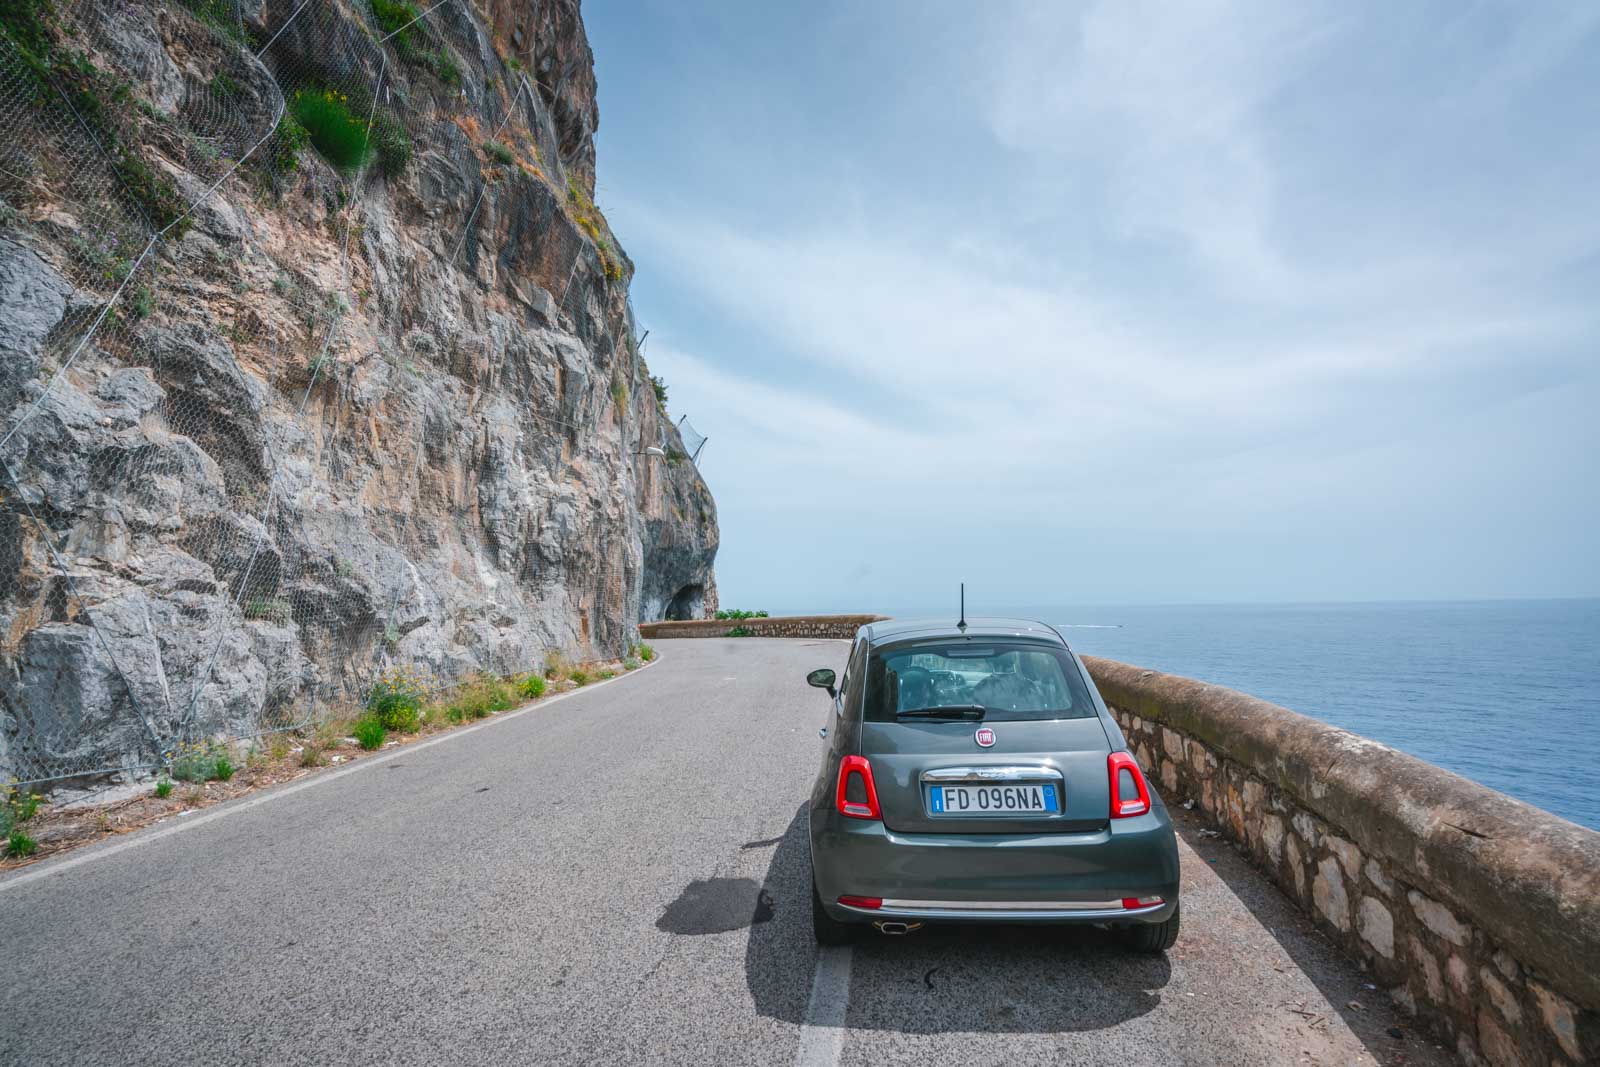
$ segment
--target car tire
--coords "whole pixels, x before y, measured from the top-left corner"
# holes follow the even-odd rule
[[[858,928],[851,924],[841,922],[831,917],[825,910],[814,882],[813,881],[811,903],[814,939],[821,946],[838,946],[847,945],[855,940]]]
[[[1137,923],[1123,930],[1124,943],[1132,951],[1150,954],[1162,954],[1175,944],[1180,926],[1180,907],[1176,904],[1171,915],[1166,921],[1158,923]]]

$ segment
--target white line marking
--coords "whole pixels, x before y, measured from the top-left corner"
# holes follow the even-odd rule
[[[795,1060],[796,1067],[834,1067],[839,1063],[843,1048],[852,956],[850,947],[824,947],[819,950],[815,973]]]
[[[241,812],[298,792],[494,726],[567,699],[640,674],[663,658],[659,652],[654,658],[633,671],[542,699],[471,725],[442,733],[428,739],[397,747],[381,755],[367,758],[341,769],[314,774],[286,785],[268,788],[256,794],[225,802],[200,814],[157,828],[136,832],[121,842],[103,847],[90,846],[84,851],[56,860],[46,860],[0,881],[0,893],[40,879],[192,829],[228,815]]]

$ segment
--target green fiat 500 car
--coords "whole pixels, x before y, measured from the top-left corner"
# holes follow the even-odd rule
[[[1179,862],[1174,831],[1163,802],[1146,781],[1083,664],[1056,630],[1042,623],[990,618],[957,624],[887,620],[862,627],[855,637],[842,679],[831,668],[812,671],[806,681],[828,692],[834,704],[822,735],[830,742],[809,803],[814,935],[822,944],[841,944],[869,926],[885,934],[906,934],[929,922],[1086,923],[1116,926],[1134,949],[1161,953],[1174,944],[1179,928]]]

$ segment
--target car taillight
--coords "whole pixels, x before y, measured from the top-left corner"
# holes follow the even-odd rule
[[[1110,814],[1112,819],[1142,815],[1150,810],[1150,799],[1145,780],[1134,758],[1128,752],[1112,752],[1108,758],[1108,765],[1110,789]]]
[[[1165,902],[1161,896],[1146,896],[1134,898],[1121,898],[1122,908],[1131,910],[1159,905]]]
[[[854,818],[876,820],[882,819],[870,765],[866,758],[858,755],[843,757],[840,766],[836,795],[836,808],[843,815]]]
[[[837,899],[840,905],[871,910],[876,910],[882,908],[882,899],[878,898],[843,895]]]

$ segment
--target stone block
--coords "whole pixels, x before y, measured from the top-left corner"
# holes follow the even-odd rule
[[[1445,1005],[1445,990],[1438,962],[1432,952],[1417,938],[1413,936],[1408,939],[1408,950],[1410,959],[1415,969],[1420,972],[1423,980],[1422,985],[1429,1001],[1436,1005]]]
[[[1489,999],[1503,1018],[1514,1027],[1522,1022],[1522,1012],[1515,995],[1490,967],[1480,967],[1479,974],[1481,983]]]
[[[1452,987],[1464,998],[1470,998],[1472,989],[1470,971],[1464,960],[1458,955],[1452,954],[1446,962],[1446,973]]]
[[[1162,744],[1167,756],[1175,762],[1181,763],[1185,758],[1185,742],[1183,736],[1170,728],[1162,727]]]
[[[1429,929],[1438,936],[1456,946],[1466,946],[1470,940],[1470,928],[1459,920],[1446,906],[1415,890],[1407,893],[1407,898],[1416,917]]]
[[[1243,784],[1241,792],[1244,810],[1248,818],[1253,822],[1261,813],[1266,788],[1259,782],[1251,779],[1246,779]]]
[[[1226,813],[1234,835],[1237,840],[1244,841],[1249,839],[1244,815],[1242,798],[1236,786],[1231,783],[1227,786],[1226,797]]]
[[[1347,876],[1354,880],[1359,879],[1363,857],[1358,847],[1347,839],[1334,834],[1327,834],[1325,844],[1338,858],[1341,866]]]
[[[1369,858],[1364,866],[1364,871],[1369,882],[1385,896],[1392,896],[1394,891],[1393,883],[1384,872],[1381,866],[1375,859]]]
[[[1340,868],[1334,857],[1329,856],[1324,858],[1318,866],[1312,887],[1313,902],[1319,911],[1342,932],[1349,932],[1351,928],[1348,896]]]
[[[1392,915],[1385,904],[1376,897],[1366,896],[1361,899],[1359,910],[1359,932],[1362,939],[1386,960],[1392,960],[1394,956],[1393,925]]]
[[[1275,867],[1282,865],[1283,848],[1285,829],[1283,821],[1278,815],[1269,814],[1262,816],[1260,838],[1265,858]]]
[[[1577,1012],[1573,1004],[1565,998],[1536,981],[1528,984],[1544,1024],[1562,1051],[1576,1060],[1583,1058],[1575,1021]]]
[[[1285,857],[1295,886],[1296,900],[1303,905],[1306,896],[1305,871],[1303,856],[1305,852],[1298,837],[1291,833],[1285,839]]]
[[[1292,819],[1292,824],[1296,832],[1309,848],[1314,850],[1320,836],[1315,819],[1307,812],[1303,810],[1297,810]]]
[[[1478,1011],[1478,1045],[1483,1058],[1494,1067],[1525,1067],[1525,1063],[1512,1039],[1496,1021],[1486,1007]]]

